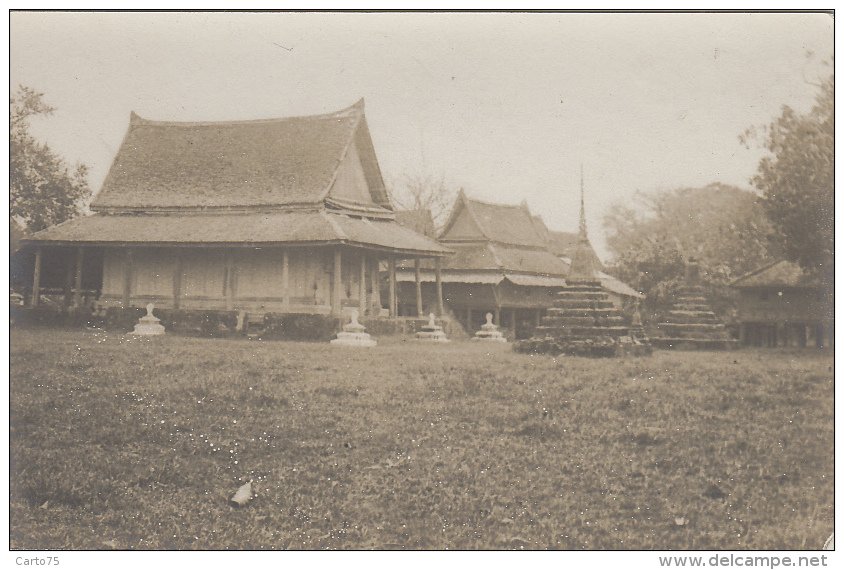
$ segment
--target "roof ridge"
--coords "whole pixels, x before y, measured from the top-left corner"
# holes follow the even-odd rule
[[[154,120],[141,117],[132,110],[130,114],[130,128],[134,126],[179,126],[183,127],[239,125],[254,124],[262,124],[293,120],[322,120],[357,115],[359,120],[363,116],[364,106],[364,99],[362,98],[352,105],[343,109],[329,113],[310,115],[300,115],[260,119],[208,121],[182,121]]]
[[[785,259],[781,259],[751,271],[745,274],[738,277],[730,283],[730,286],[733,286],[741,281],[749,278],[759,274],[779,264],[785,262],[789,261]]]
[[[498,207],[510,208],[515,209],[524,209],[524,203],[526,203],[526,198],[522,204],[505,204],[490,202],[485,201],[470,197],[464,193],[464,197],[469,201],[483,205],[487,206]]]
[[[326,219],[337,234],[340,239],[344,240],[348,240],[349,236],[344,232],[337,221],[332,217],[337,214],[333,215],[321,210],[320,214]]]
[[[478,215],[473,208],[473,200],[469,198],[467,194],[463,191],[461,197],[470,216],[477,226],[483,236],[488,240],[492,241],[493,239],[486,224],[482,223]]]
[[[495,248],[495,244],[491,242],[487,244],[487,245],[492,254],[494,259],[496,263],[502,271],[505,269],[504,264],[501,260]]]

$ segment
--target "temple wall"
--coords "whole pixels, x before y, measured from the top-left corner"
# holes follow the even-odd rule
[[[334,263],[334,249],[329,247],[288,249],[288,302],[286,306],[283,282],[283,250],[279,248],[229,249],[231,268],[234,273],[234,291],[231,297],[226,250],[215,248],[186,248],[181,251],[180,307],[187,309],[234,309],[324,313],[330,310],[332,298]],[[176,250],[165,248],[133,248],[132,253],[130,305],[139,306],[152,302],[161,308],[174,306],[174,279],[177,260]],[[122,304],[128,254],[126,249],[110,248],[104,252],[102,301],[106,305]],[[344,248],[341,257],[341,282],[340,299],[342,307],[358,307],[361,290],[360,273],[362,252]],[[367,305],[380,307],[378,296],[372,297],[370,271],[378,264],[373,260],[366,264]]]
[[[740,293],[739,306],[739,322],[772,322],[813,323],[831,321],[832,316],[824,313],[824,308],[819,290],[813,289],[784,289],[780,291],[775,288],[742,289]]]

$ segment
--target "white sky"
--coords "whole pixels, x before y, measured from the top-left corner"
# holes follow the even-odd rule
[[[22,84],[42,92],[58,112],[33,124],[33,132],[71,163],[81,161],[89,166],[91,186],[98,191],[127,129],[130,111],[157,120],[220,120],[282,117],[336,111],[365,97],[367,119],[385,180],[398,179],[403,173],[428,172],[482,200],[514,204],[524,200],[553,229],[576,231],[580,164],[584,163],[590,238],[605,258],[602,217],[611,202],[628,199],[635,191],[706,185],[716,181],[748,188],[761,152],[743,147],[737,138],[747,127],[769,123],[785,103],[802,112],[811,107],[816,89],[810,83],[826,73],[818,63],[833,54],[833,18],[824,14],[551,14],[473,13],[406,14],[74,13],[11,13],[10,18],[10,91]]]

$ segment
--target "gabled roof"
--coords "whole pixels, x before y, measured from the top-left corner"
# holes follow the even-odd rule
[[[336,208],[368,209],[389,214],[390,206],[364,115],[364,104],[362,100],[351,107],[331,114],[262,120],[215,122],[175,122],[145,120],[132,113],[128,130],[100,191],[91,205],[92,210],[112,213],[142,211],[156,212],[189,209],[237,210],[247,208],[284,208],[323,205]],[[341,174],[359,185],[363,179],[369,192],[332,195],[332,186]],[[360,164],[342,167],[346,159]]]
[[[436,240],[436,230],[433,218],[429,209],[417,209],[415,210],[399,210],[395,211],[395,221],[400,225],[408,228],[421,234]]]
[[[442,242],[471,240],[476,241],[490,241],[510,245],[539,248],[545,248],[545,241],[535,225],[533,218],[526,204],[512,205],[492,204],[469,198],[461,188],[449,219],[439,237]]]
[[[798,264],[786,261],[780,261],[768,265],[742,276],[731,283],[730,287],[741,288],[780,287],[817,287],[821,285],[817,280],[807,276]]]

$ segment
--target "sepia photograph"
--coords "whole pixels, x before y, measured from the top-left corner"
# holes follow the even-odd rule
[[[211,551],[562,551],[562,557],[622,550],[649,568],[684,566],[827,566],[834,551],[834,11],[290,11],[9,11],[9,31],[9,560],[16,565],[71,566],[73,553]]]

